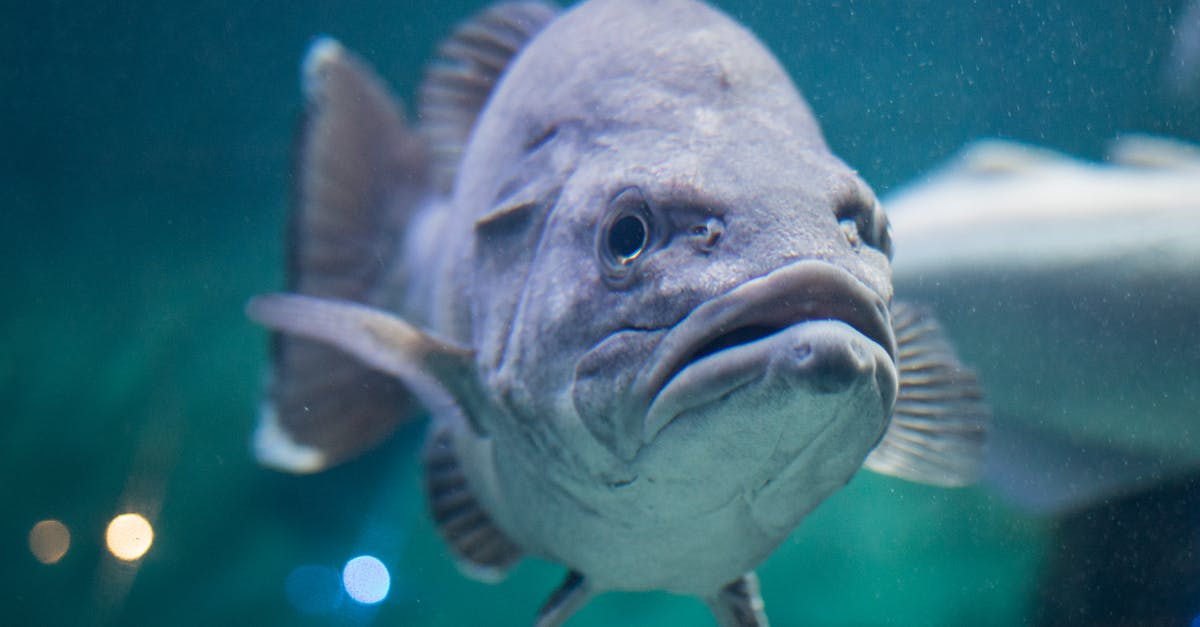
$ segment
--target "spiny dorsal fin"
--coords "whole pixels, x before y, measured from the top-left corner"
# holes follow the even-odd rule
[[[873,471],[914,481],[948,487],[961,486],[973,482],[980,474],[985,434],[990,418],[975,374],[960,362],[931,313],[923,308],[903,303],[894,303],[892,311],[898,346],[897,359],[900,372],[900,389],[891,423],[881,442],[866,459],[865,467]]]
[[[530,39],[556,15],[557,8],[536,0],[495,5],[460,25],[439,49],[440,59],[432,63],[420,91],[419,109],[422,129],[428,138],[432,152],[433,183],[439,191],[448,192],[452,186],[462,153],[475,122],[498,80],[512,60]]]
[[[422,139],[407,129],[400,108],[379,78],[363,62],[333,39],[322,37],[313,43],[303,63],[302,82],[307,103],[295,161],[295,188],[288,245],[287,277],[290,290],[313,296],[368,303],[376,299],[382,284],[402,280],[393,259],[404,224],[426,192],[427,155]],[[294,472],[314,472],[351,457],[384,440],[417,404],[408,391],[394,378],[372,370],[338,349],[306,339],[275,334],[272,340],[272,374],[255,441],[256,454],[263,464]]]

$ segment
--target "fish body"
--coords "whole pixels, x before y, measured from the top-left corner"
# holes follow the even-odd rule
[[[1200,469],[1200,442],[1193,429],[1200,392],[1193,373],[1200,372],[1200,332],[1195,324],[1200,308],[1200,148],[1177,140],[1134,135],[1115,141],[1105,162],[1093,163],[1037,147],[997,140],[976,141],[944,166],[887,197],[896,238],[904,243],[893,264],[896,289],[937,306],[964,353],[979,365],[997,415],[989,435],[984,479],[1016,502],[1046,513],[1067,513]]]
[[[259,458],[271,465],[305,473],[318,470],[376,444],[415,406],[433,414],[425,454],[427,499],[439,529],[467,573],[495,580],[524,555],[564,563],[569,575],[541,612],[539,624],[558,624],[598,591],[658,589],[703,597],[723,625],[765,624],[753,569],[820,503],[863,467],[940,485],[962,485],[975,473],[985,415],[975,382],[923,311],[892,304],[887,217],[866,183],[828,150],[812,113],[778,62],[754,36],[723,14],[693,0],[590,0],[563,14],[536,2],[499,5],[463,25],[443,46],[422,93],[421,124],[411,131],[379,81],[363,63],[331,39],[316,42],[304,65],[309,112],[301,144],[289,270],[291,295],[261,296],[249,305],[249,315],[276,330],[274,375],[255,440]]]

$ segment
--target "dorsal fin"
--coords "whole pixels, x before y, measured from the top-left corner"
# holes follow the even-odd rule
[[[1110,143],[1108,149],[1109,162],[1119,165],[1158,169],[1200,169],[1200,146],[1180,140],[1144,134],[1130,134],[1119,137]]]
[[[522,1],[494,5],[461,24],[439,49],[440,58],[430,65],[420,91],[419,108],[422,130],[428,138],[432,153],[432,173],[434,188],[447,193],[452,186],[461,156],[477,117],[487,101],[496,83],[512,60],[530,39],[557,14],[557,8],[541,1]]]
[[[1007,140],[995,139],[982,139],[970,143],[958,155],[955,169],[977,176],[985,176],[991,178],[1027,173],[1049,165],[1063,165],[1076,163],[1072,158],[1050,149]]]

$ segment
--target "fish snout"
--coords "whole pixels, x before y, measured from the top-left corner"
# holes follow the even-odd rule
[[[873,374],[876,363],[859,341],[843,341],[839,334],[813,333],[811,329],[804,329],[797,338],[792,338],[792,345],[780,354],[777,365],[782,368],[793,371],[798,379],[814,392],[824,394],[836,393],[844,390],[865,376]]]
[[[781,339],[786,343],[776,352],[770,368],[775,376],[787,378],[798,387],[814,395],[833,395],[846,393],[857,385],[875,385],[886,413],[890,413],[897,394],[897,376],[889,355],[877,344],[867,339],[850,326],[840,321],[813,321],[787,329]]]

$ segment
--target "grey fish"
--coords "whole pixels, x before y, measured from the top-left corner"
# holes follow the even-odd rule
[[[290,242],[289,293],[255,298],[248,315],[276,331],[273,379],[256,434],[256,454],[268,465],[299,472],[318,471],[373,446],[420,406],[433,414],[424,455],[428,505],[449,548],[469,575],[496,581],[524,555],[565,564],[568,576],[539,613],[538,625],[558,625],[599,591],[659,589],[703,598],[722,625],[766,625],[754,569],[793,531],[803,517],[863,467],[937,485],[962,485],[977,474],[986,414],[974,375],[960,364],[927,311],[892,303],[888,220],[870,188],[827,148],[814,116],[780,65],[753,35],[716,10],[692,0],[591,0],[563,14],[538,2],[500,5],[463,24],[443,46],[421,92],[419,124],[412,131],[380,81],[359,59],[328,38],[313,45],[302,70],[309,109],[298,160],[298,195]]]
[[[907,245],[894,258],[894,281],[898,289],[936,305],[964,354],[978,364],[997,416],[990,429],[984,479],[988,485],[1033,511],[1060,515],[1200,470],[1200,434],[1194,428],[1200,393],[1194,373],[1200,372],[1200,280],[1200,146],[1166,138],[1132,135],[1113,142],[1106,163],[1091,163],[1043,148],[997,140],[975,141],[947,164],[890,195],[886,201],[897,238]]]

